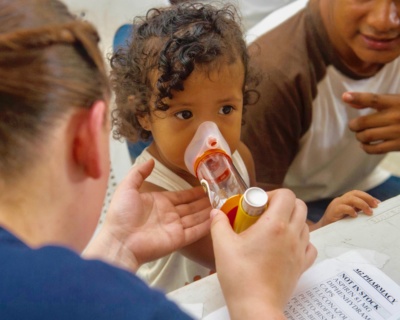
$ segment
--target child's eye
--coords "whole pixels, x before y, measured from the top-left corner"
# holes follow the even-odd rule
[[[220,114],[227,114],[231,113],[231,112],[234,108],[233,106],[227,105],[225,106],[223,106],[219,111]]]
[[[175,113],[175,116],[180,119],[184,119],[185,120],[191,118],[193,115],[191,111],[185,110],[183,111],[182,111]]]

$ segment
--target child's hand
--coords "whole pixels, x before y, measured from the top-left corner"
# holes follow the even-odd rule
[[[322,218],[315,224],[310,227],[310,229],[314,230],[320,227],[324,226],[342,219],[347,216],[353,217],[357,217],[359,211],[363,211],[365,214],[370,215],[373,213],[372,208],[376,208],[380,202],[380,201],[367,193],[359,190],[355,190],[348,192],[341,196],[336,198],[330,203],[325,212]]]

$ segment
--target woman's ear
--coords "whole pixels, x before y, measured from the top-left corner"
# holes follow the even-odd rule
[[[108,151],[109,135],[109,125],[107,125],[108,118],[107,113],[108,109],[104,101],[96,101],[89,110],[81,109],[77,114],[75,118],[76,124],[76,128],[74,138],[74,160],[83,168],[87,175],[95,179],[99,178],[103,174],[105,174],[102,164],[105,157],[109,157]]]
[[[145,116],[137,116],[138,121],[143,129],[147,131],[151,131],[151,122],[149,118],[151,116],[147,115],[143,115]]]

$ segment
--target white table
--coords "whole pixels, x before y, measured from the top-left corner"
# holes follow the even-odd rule
[[[318,250],[318,255],[316,263],[323,260],[345,252],[356,249],[361,250],[371,250],[372,253],[376,252],[378,258],[386,257],[388,258],[381,269],[398,284],[400,284],[400,195],[380,204],[378,208],[374,210],[374,215],[371,217],[361,214],[355,219],[345,219],[319,229],[311,233],[311,242],[315,245]],[[216,274],[207,277],[167,294],[169,298],[179,303],[203,303],[203,317],[214,311],[224,306],[225,303]]]

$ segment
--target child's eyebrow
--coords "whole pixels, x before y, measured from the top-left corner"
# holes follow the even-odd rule
[[[195,105],[197,101],[178,101],[174,99],[166,99],[166,103],[168,104],[170,108],[178,108],[191,107]],[[241,96],[231,95],[233,96],[224,97],[219,99],[214,102],[218,104],[231,103],[237,103],[242,101],[243,100],[242,96]]]
[[[238,102],[242,101],[242,97],[232,96],[231,97],[227,97],[216,101],[218,102],[216,103],[224,104],[222,103],[233,102]]]
[[[191,107],[195,105],[197,103],[195,102],[178,102],[171,100],[169,101],[168,102],[168,106],[169,104],[170,108],[180,108]],[[238,97],[229,97],[227,98],[219,99],[214,103],[219,104],[234,103],[238,103],[242,102],[243,99]]]
[[[172,99],[168,101],[168,104],[170,108],[181,108],[190,107],[194,105],[194,103],[188,102],[179,102],[175,101]]]

